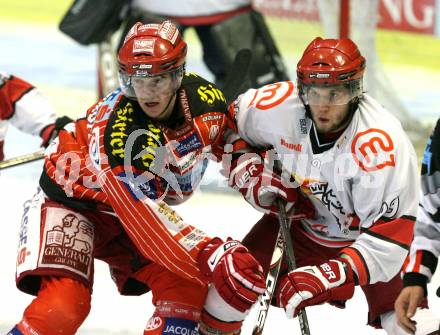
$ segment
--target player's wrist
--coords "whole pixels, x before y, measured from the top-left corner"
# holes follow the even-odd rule
[[[409,272],[404,274],[403,279],[403,287],[415,286],[419,286],[423,288],[425,298],[427,295],[427,286],[429,279],[428,277],[420,273],[414,272]]]

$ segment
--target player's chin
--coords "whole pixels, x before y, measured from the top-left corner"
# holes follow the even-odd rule
[[[316,129],[317,129],[319,133],[324,134],[331,133],[332,131],[332,127],[329,125],[325,123],[319,123],[317,124],[316,125]]]
[[[161,110],[160,105],[158,105],[154,106],[154,107],[146,105],[147,104],[140,104],[142,109],[148,116],[152,118],[156,118],[160,116],[163,110],[163,107]]]

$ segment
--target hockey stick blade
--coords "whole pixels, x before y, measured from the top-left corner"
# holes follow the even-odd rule
[[[233,101],[240,92],[240,89],[247,77],[252,57],[252,52],[248,49],[242,49],[237,52],[231,67],[228,72],[225,82],[223,91],[228,105]]]
[[[44,149],[43,149],[33,153],[15,157],[4,161],[0,162],[0,170],[20,165],[32,162],[43,158],[44,156]]]

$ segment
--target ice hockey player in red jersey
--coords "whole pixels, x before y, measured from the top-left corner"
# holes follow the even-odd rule
[[[244,314],[264,291],[265,284],[261,266],[240,242],[210,237],[181,218],[169,205],[181,203],[192,194],[204,173],[209,159],[220,158],[223,152],[223,137],[227,119],[227,107],[224,95],[215,85],[196,75],[184,71],[187,47],[176,27],[169,20],[158,24],[136,23],[128,33],[118,55],[121,87],[90,108],[85,116],[67,125],[46,151],[44,170],[40,180],[40,190],[26,205],[22,221],[18,251],[16,281],[20,290],[37,296],[24,311],[23,318],[8,334],[70,335],[75,333],[89,313],[92,293],[94,258],[108,262],[113,279],[122,295],[138,295],[151,290],[156,308],[144,331],[145,335],[170,334],[177,329],[183,334],[195,334],[209,283],[216,287],[223,302],[233,309]]]
[[[285,309],[287,317],[292,318],[304,307],[328,302],[339,307],[344,307],[344,302],[352,297],[356,285],[362,288],[369,306],[368,325],[381,327],[389,334],[404,334],[395,321],[394,302],[403,286],[399,274],[412,239],[418,199],[417,158],[411,143],[397,119],[376,101],[363,92],[362,83],[366,62],[354,42],[349,39],[323,39],[318,37],[308,45],[297,65],[297,85],[289,81],[266,85],[258,89],[251,89],[237,98],[230,108],[231,115],[235,120],[235,131],[231,133],[227,142],[233,146],[233,160],[230,168],[229,183],[243,194],[246,200],[256,208],[266,213],[242,241],[267,271],[279,227],[274,199],[280,197],[287,202],[286,209],[291,216],[291,205],[297,201],[297,195],[288,191],[298,186],[309,205],[308,215],[305,219],[291,221],[291,232],[298,268],[289,272],[283,264],[275,292],[277,304]],[[280,172],[272,168],[269,153],[275,151],[282,168]],[[205,310],[215,317],[219,310],[206,304]],[[424,329],[423,334],[429,334],[436,329]],[[311,203],[315,211],[310,211]]]
[[[54,136],[56,115],[53,107],[37,88],[19,77],[0,72],[0,161],[4,160],[4,142],[8,126],[10,124],[16,127],[20,130],[31,135],[40,136],[42,139],[42,146],[46,147]]]
[[[421,195],[414,232],[414,238],[412,242],[409,255],[404,265],[403,289],[395,303],[395,308],[398,320],[400,326],[409,333],[416,334],[420,327],[421,321],[417,319],[417,307],[427,295],[427,285],[430,281],[436,269],[440,252],[440,182],[439,178],[440,170],[440,120],[438,120],[436,125],[426,147],[422,162]],[[438,320],[432,327],[439,327]]]

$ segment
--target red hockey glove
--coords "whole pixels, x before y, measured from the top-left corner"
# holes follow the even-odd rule
[[[65,125],[72,121],[72,119],[66,116],[62,116],[62,117],[57,118],[53,124],[50,124],[43,128],[41,132],[40,131],[40,136],[42,139],[41,147],[42,147],[46,148],[50,143],[58,134],[59,131],[64,128]]]
[[[276,215],[277,208],[274,202],[277,197],[282,198],[286,203],[286,213],[290,210],[297,199],[297,190],[290,185],[286,185],[281,181],[281,177],[273,168],[268,166],[264,161],[267,156],[265,151],[262,156],[252,153],[242,155],[236,161],[232,162],[231,171],[229,178],[229,185],[237,189],[252,206],[263,213]]]
[[[282,180],[280,174],[269,165],[267,158],[268,154],[265,151],[261,156],[254,153],[244,154],[231,163],[231,171],[229,177],[229,185],[238,190],[244,196],[245,200],[258,210],[266,214],[278,215],[278,210],[274,200],[281,198],[286,202],[286,212],[288,216],[296,219],[307,218],[314,218],[315,214],[314,208],[310,201],[303,196],[298,191],[300,186],[293,180]],[[295,216],[292,210],[295,206]]]
[[[265,280],[262,267],[258,262],[239,241],[231,240],[224,242],[219,238],[213,238],[201,252],[198,260],[200,269],[205,276],[214,286],[219,295],[228,305],[241,312],[249,310],[261,294],[265,292]]]
[[[3,149],[4,145],[4,141],[2,140],[0,140],[0,162],[4,160],[4,153]]]
[[[301,309],[307,306],[317,305],[325,302],[338,301],[344,301],[350,299],[354,293],[354,286],[353,271],[349,263],[344,258],[339,258],[334,260],[330,260],[318,266],[305,266],[292,271],[282,278],[277,290],[277,300],[281,307],[285,308],[286,314],[288,318],[292,318],[296,316]]]

